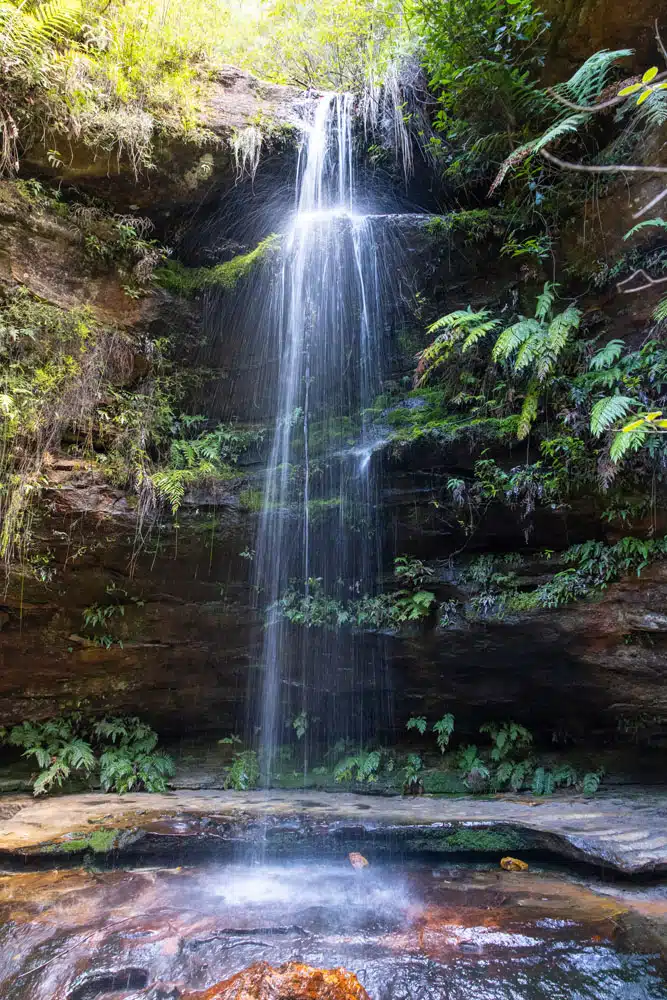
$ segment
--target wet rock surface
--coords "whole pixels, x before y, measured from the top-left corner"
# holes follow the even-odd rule
[[[591,886],[546,869],[513,874],[488,865],[422,865],[394,859],[384,862],[371,855],[369,868],[356,872],[344,856],[327,863],[314,860],[273,864],[249,857],[224,865],[80,869],[0,876],[0,997],[4,1000],[251,1000],[411,1000],[534,1000],[581,997],[593,1000],[664,1000],[667,994],[659,957],[667,903],[664,890]]]
[[[113,853],[115,857],[166,854],[183,859],[192,849],[223,857],[235,849],[264,845],[264,850],[283,856],[297,850],[339,855],[359,848],[366,857],[371,846],[386,856],[396,852],[439,856],[470,851],[500,858],[529,851],[600,865],[631,875],[667,872],[667,795],[658,792],[619,796],[601,795],[592,800],[577,796],[553,796],[548,800],[503,796],[487,799],[389,798],[342,793],[229,792],[201,791],[154,795],[130,794],[123,797],[85,794],[34,802],[29,796],[6,796],[2,801],[5,817],[0,842],[0,862],[80,857],[88,853]]]
[[[184,1000],[369,1000],[368,994],[359,983],[356,977],[342,969],[320,970],[293,961],[274,969],[266,963],[259,963],[202,993],[184,994]]]

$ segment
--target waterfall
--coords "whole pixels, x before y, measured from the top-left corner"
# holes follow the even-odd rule
[[[386,261],[381,251],[387,217],[360,214],[356,211],[353,145],[353,97],[328,93],[317,100],[310,124],[305,124],[297,165],[295,210],[283,250],[282,264],[270,287],[269,330],[279,353],[277,407],[255,554],[255,586],[261,605],[268,609],[261,658],[261,696],[255,718],[265,776],[270,779],[277,747],[294,737],[294,720],[300,716],[306,745],[312,740],[329,743],[342,738],[361,746],[387,719],[388,687],[381,640],[369,645],[351,631],[300,627],[285,620],[276,605],[293,584],[306,595],[343,601],[377,591],[381,568],[381,540],[377,514],[379,481],[376,465],[371,459],[374,433],[365,413],[380,391],[385,320]]]

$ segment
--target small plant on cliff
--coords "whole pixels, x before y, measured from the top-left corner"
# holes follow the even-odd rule
[[[232,763],[227,770],[224,779],[224,788],[239,791],[246,791],[256,787],[260,777],[260,768],[257,753],[253,750],[247,750],[234,754]]]
[[[408,755],[406,764],[403,769],[404,781],[403,790],[404,794],[421,794],[423,791],[423,778],[422,774],[423,766],[423,762],[420,755],[412,753]]]
[[[454,730],[454,716],[450,713],[445,713],[442,718],[435,722],[432,729],[436,736],[436,741],[441,753],[444,754],[449,744],[451,736]],[[406,728],[410,730],[416,729],[422,736],[426,732],[427,726],[427,721],[426,717],[421,716],[419,717],[411,717],[406,724]]]
[[[337,782],[352,781],[363,783],[375,783],[378,779],[383,761],[383,753],[379,750],[368,751],[360,750],[356,754],[345,757],[335,766],[334,777]],[[385,765],[387,771],[393,771],[393,758],[387,758]]]
[[[45,794],[71,779],[89,780],[98,773],[103,791],[116,791],[120,794],[133,790],[161,792],[167,789],[167,780],[174,772],[173,760],[157,748],[158,736],[151,728],[136,717],[107,717],[97,720],[78,712],[42,722],[25,722],[8,730],[0,731],[1,741],[23,749],[23,756],[36,759],[40,772],[34,780],[33,790],[35,795]]]

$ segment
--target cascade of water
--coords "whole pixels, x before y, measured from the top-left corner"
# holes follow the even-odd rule
[[[364,414],[380,390],[384,325],[382,267],[375,228],[380,218],[355,214],[352,126],[353,100],[350,95],[327,94],[317,100],[311,125],[306,126],[298,160],[295,215],[285,245],[281,272],[272,285],[271,308],[279,354],[278,404],[256,547],[255,584],[262,603],[269,608],[263,639],[261,700],[257,720],[265,774],[270,779],[276,747],[287,741],[291,723],[300,715],[303,727],[317,730],[321,739],[346,738],[360,745],[386,718],[386,681],[380,644],[366,651],[357,635],[291,626],[280,614],[277,603],[293,583],[311,600],[325,596],[341,601],[376,590],[380,569],[380,540],[377,522],[377,473],[371,460],[372,431]]]

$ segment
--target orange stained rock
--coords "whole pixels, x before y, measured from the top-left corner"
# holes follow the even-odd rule
[[[370,1000],[369,996],[353,974],[343,969],[320,969],[294,962],[274,968],[267,963],[259,962],[203,992],[184,994],[182,1000]]]
[[[500,860],[500,865],[504,870],[514,872],[523,872],[528,871],[529,868],[528,864],[518,859],[506,857]]]
[[[357,852],[351,852],[347,855],[351,864],[356,870],[360,870],[368,866],[370,864],[364,856]]]

